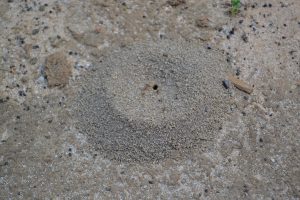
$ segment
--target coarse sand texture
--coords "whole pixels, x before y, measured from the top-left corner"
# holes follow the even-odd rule
[[[77,122],[76,127],[82,134],[86,135],[97,151],[109,159],[128,162],[157,161],[170,156],[183,154],[195,148],[206,150],[220,130],[229,109],[229,95],[222,85],[222,81],[230,70],[223,55],[218,51],[206,48],[202,46],[183,42],[169,42],[165,41],[158,44],[152,43],[134,45],[118,49],[112,52],[96,65],[92,71],[79,81],[82,88],[74,102],[71,109]]]

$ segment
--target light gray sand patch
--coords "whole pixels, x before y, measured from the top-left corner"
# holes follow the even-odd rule
[[[229,69],[224,58],[220,52],[187,43],[163,42],[159,44],[138,44],[117,50],[113,52],[97,66],[95,70],[82,81],[82,90],[73,106],[74,114],[78,121],[77,128],[88,137],[98,150],[102,152],[106,157],[122,161],[148,161],[159,160],[177,153],[181,154],[193,148],[206,148],[216,135],[221,127],[228,108],[228,95],[222,86],[222,82]]]

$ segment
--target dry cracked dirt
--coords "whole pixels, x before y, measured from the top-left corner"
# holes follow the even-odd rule
[[[231,199],[300,199],[300,0],[242,0],[239,12],[233,16],[230,12],[230,0],[10,0],[0,0],[0,199]],[[236,88],[231,82],[223,82],[230,75],[234,75],[252,87],[254,91],[249,94]]]

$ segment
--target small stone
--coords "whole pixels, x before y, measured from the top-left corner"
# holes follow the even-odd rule
[[[236,76],[239,76],[241,72],[240,68],[237,68],[236,72]]]
[[[32,31],[32,35],[35,35],[39,33],[39,29],[35,29]]]
[[[34,45],[33,44],[32,49],[38,49],[39,47],[39,45]]]
[[[224,89],[229,89],[230,82],[228,81],[230,80],[223,80],[223,82],[222,82],[224,87],[226,88]]]
[[[37,63],[38,59],[37,58],[34,58],[30,59],[29,63],[32,65],[35,65]]]
[[[246,34],[244,33],[241,37],[244,42],[247,43],[248,42],[248,38]]]
[[[72,67],[70,62],[68,61],[66,56],[61,52],[56,52],[46,58],[45,69],[45,73],[48,81],[48,85],[50,88],[53,87],[58,86],[62,87],[66,85],[72,73]]]
[[[173,7],[176,7],[182,4],[185,4],[187,2],[184,0],[168,0],[167,3]]]
[[[21,90],[18,92],[19,96],[24,96],[25,98],[26,94],[24,91]]]

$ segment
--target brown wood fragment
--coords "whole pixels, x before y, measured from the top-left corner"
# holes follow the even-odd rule
[[[241,80],[234,76],[230,75],[228,78],[232,83],[235,87],[249,94],[251,94],[253,91],[253,87],[247,83]]]

